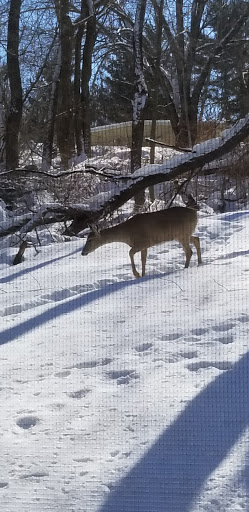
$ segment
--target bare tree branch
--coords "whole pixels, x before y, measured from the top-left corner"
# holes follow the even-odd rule
[[[0,238],[12,233],[20,231],[23,236],[37,227],[46,224],[51,224],[59,222],[72,221],[72,223],[68,229],[67,234],[77,234],[88,226],[89,222],[95,222],[113,212],[133,197],[137,193],[150,186],[169,181],[184,176],[188,173],[200,169],[199,174],[206,175],[216,173],[218,168],[212,169],[204,166],[230,152],[249,135],[249,113],[246,117],[229,130],[225,130],[219,138],[209,140],[193,148],[197,152],[179,154],[159,165],[149,165],[138,170],[127,178],[127,174],[119,178],[128,180],[123,186],[115,185],[111,191],[103,193],[91,198],[84,204],[69,205],[53,204],[46,205],[39,209],[35,215],[29,214],[24,217],[12,221],[11,226],[4,223],[0,227]]]
[[[106,173],[106,175],[104,175],[105,167],[98,169],[93,166],[89,166],[87,164],[84,168],[80,169],[75,169],[71,171],[65,171],[57,173],[51,173],[39,170],[26,168],[17,168],[13,170],[7,171],[0,173],[0,178],[15,173],[28,173],[44,176],[55,179],[60,178],[64,178],[74,174],[83,174],[84,172],[88,172],[90,173],[91,171],[96,174],[102,175],[106,177],[110,177],[112,176],[111,172],[110,174]]]

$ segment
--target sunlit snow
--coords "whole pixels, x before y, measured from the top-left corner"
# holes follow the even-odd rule
[[[189,269],[184,269],[184,252],[177,244],[165,244],[149,250],[146,277],[136,280],[132,275],[127,246],[121,244],[104,246],[85,258],[80,255],[84,239],[40,247],[38,255],[32,248],[26,249],[24,262],[14,267],[10,264],[17,249],[3,249],[0,262],[0,306],[1,326],[0,339],[1,453],[0,496],[1,510],[11,512],[176,512],[216,512],[249,510],[249,403],[248,399],[249,377],[248,337],[249,329],[249,210],[216,215],[200,213],[197,233],[201,241],[203,265],[198,267],[195,251]]]

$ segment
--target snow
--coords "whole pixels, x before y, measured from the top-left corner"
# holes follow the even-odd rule
[[[24,263],[16,266],[10,265],[17,248],[5,248],[0,259],[0,341],[1,449],[0,498],[2,511],[45,512],[216,512],[249,510],[249,411],[248,394],[249,380],[248,333],[249,269],[248,264],[249,210],[220,214],[199,213],[198,233],[201,241],[203,265],[199,266],[194,252],[189,269],[184,270],[184,253],[177,244],[165,244],[149,250],[146,277],[136,280],[132,275],[127,246],[120,244],[105,245],[87,257],[80,257],[84,239],[40,247],[37,255],[32,247],[26,250]]]
[[[188,152],[178,153],[167,161],[159,165],[155,164],[145,166],[133,173],[133,179],[137,179],[154,174],[161,173],[167,174],[176,167],[182,164],[192,161],[198,160],[198,158],[204,155],[207,155],[212,152],[217,150],[229,142],[234,136],[238,134],[240,130],[246,129],[249,121],[249,113],[244,119],[239,121],[233,126],[229,129],[226,129],[222,132],[220,137],[209,139],[198,144],[193,147],[192,152]]]

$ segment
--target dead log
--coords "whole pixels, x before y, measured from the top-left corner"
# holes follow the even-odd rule
[[[17,265],[17,264],[21,263],[23,256],[24,253],[26,249],[29,245],[30,244],[26,241],[22,241],[21,245],[20,246],[19,250],[15,257],[13,261],[13,265]]]

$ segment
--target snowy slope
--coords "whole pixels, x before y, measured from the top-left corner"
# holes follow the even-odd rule
[[[249,430],[249,359],[248,355],[249,305],[249,210],[215,216],[200,215],[199,226],[204,265],[197,267],[195,253],[189,269],[183,270],[184,254],[178,244],[167,244],[149,250],[147,276],[139,280],[133,279],[126,245],[111,245],[103,247],[88,257],[81,257],[82,240],[42,247],[38,255],[27,250],[25,262],[15,267],[9,265],[11,249],[6,249],[1,259],[0,288],[0,344],[1,448],[0,501],[3,512],[44,512],[177,512],[232,511],[249,510],[249,463],[248,452]]]

